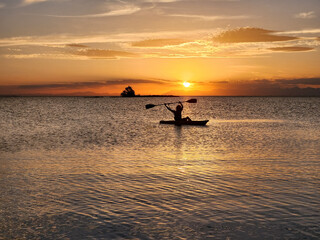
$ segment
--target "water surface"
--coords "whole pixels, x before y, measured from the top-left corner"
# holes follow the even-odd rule
[[[161,106],[146,110],[144,104],[188,100],[181,98],[90,98],[70,97],[62,98],[0,98],[0,239],[148,239],[320,239],[320,121],[320,98],[255,98],[199,97],[197,104],[185,104],[184,114],[196,120],[210,119],[207,127],[159,125],[159,120],[172,119],[171,113]]]

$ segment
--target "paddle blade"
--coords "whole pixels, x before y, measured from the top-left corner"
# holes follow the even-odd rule
[[[148,104],[145,106],[147,110],[148,109],[155,107],[157,105],[152,104]]]
[[[187,100],[186,102],[191,103],[197,103],[197,99],[189,99],[191,100]]]

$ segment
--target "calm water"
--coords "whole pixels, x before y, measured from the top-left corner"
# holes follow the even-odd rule
[[[250,98],[198,97],[198,104],[185,104],[184,114],[198,120],[209,119],[207,127],[159,125],[159,120],[172,118],[171,113],[163,107],[156,107],[148,110],[144,109],[145,104],[177,101],[177,98],[69,98],[0,98],[0,239],[201,239],[320,239],[320,98]]]

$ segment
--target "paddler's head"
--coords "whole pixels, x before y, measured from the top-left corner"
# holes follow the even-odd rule
[[[182,111],[182,109],[181,105],[179,105],[176,107],[176,111]]]

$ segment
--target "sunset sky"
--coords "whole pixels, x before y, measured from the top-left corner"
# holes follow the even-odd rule
[[[130,85],[139,94],[214,95],[279,95],[320,96],[320,0],[131,0],[0,0],[0,95],[119,95],[126,86]],[[184,87],[183,82],[190,82],[190,87]]]

